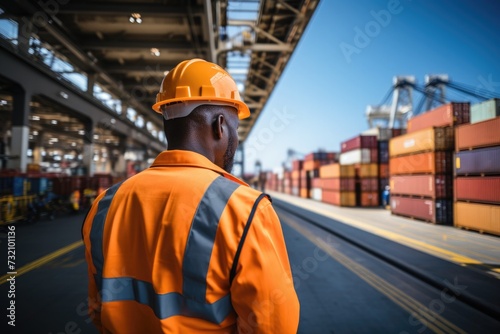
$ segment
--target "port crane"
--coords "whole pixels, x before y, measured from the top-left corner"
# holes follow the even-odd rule
[[[481,87],[476,87],[450,80],[448,74],[434,74],[425,76],[425,82],[424,86],[418,85],[414,76],[395,76],[393,79],[393,84],[380,104],[376,105],[368,105],[366,109],[366,115],[370,129],[376,126],[387,128],[406,128],[406,123],[410,118],[441,105],[451,101],[449,97],[453,91],[454,96],[461,95],[461,97],[452,99],[456,101],[463,98],[463,95],[474,98],[478,101],[482,101],[497,97],[495,92]],[[415,108],[413,104],[414,91],[420,93],[421,97]],[[387,103],[392,94],[392,104]]]

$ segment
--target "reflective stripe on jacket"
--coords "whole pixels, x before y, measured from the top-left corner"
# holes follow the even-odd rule
[[[151,167],[120,184],[115,185],[99,196],[88,213],[83,228],[86,256],[89,266],[89,309],[94,321],[102,332],[121,333],[231,333],[237,330],[250,333],[295,333],[298,325],[299,307],[291,278],[291,273],[280,224],[268,198],[218,167],[199,154],[185,151],[165,151],[160,154]]]

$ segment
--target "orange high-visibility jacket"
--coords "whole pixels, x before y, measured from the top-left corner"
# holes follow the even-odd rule
[[[96,326],[104,333],[274,333],[279,334],[296,333],[299,319],[299,304],[293,284],[289,262],[280,223],[269,198],[215,165],[202,155],[187,151],[163,151],[149,168],[121,183],[113,186],[99,196],[93,204],[85,220],[82,230],[89,275],[89,312]]]

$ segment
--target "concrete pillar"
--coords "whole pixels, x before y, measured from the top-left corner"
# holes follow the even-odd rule
[[[86,176],[92,176],[95,172],[95,162],[93,161],[94,151],[94,143],[93,145],[94,137],[93,139],[94,134],[93,121],[89,121],[85,123],[85,132],[83,150],[83,156],[82,161],[84,166],[86,170]]]
[[[29,135],[29,115],[30,109],[31,93],[25,91],[25,90],[17,86],[13,92],[12,134],[10,152],[11,155],[6,166],[9,168],[16,169],[22,172],[26,172],[28,160],[27,151],[28,151]]]

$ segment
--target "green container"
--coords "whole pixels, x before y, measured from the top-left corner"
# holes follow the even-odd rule
[[[496,98],[495,99],[491,99],[478,104],[471,105],[470,120],[471,124],[476,123],[490,119],[500,116],[500,99]]]

